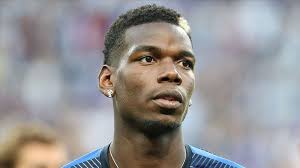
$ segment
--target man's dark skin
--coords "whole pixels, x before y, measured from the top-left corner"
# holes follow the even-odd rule
[[[186,32],[181,27],[171,24],[163,22],[152,22],[131,27],[125,31],[125,46],[120,53],[120,59],[111,66],[105,65],[102,68],[99,75],[99,86],[102,93],[108,96],[108,89],[113,90],[114,120],[114,139],[110,146],[112,154],[120,168],[180,168],[186,157],[185,147],[182,136],[181,124],[185,117],[194,87],[195,78],[193,68],[195,61],[192,48],[192,44]],[[109,162],[111,168],[116,168],[116,167],[110,155]]]

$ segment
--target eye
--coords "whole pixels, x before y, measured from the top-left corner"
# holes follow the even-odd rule
[[[151,63],[155,61],[153,57],[151,56],[144,56],[140,58],[139,61],[141,61],[143,63]]]
[[[193,69],[194,64],[190,61],[185,59],[185,60],[180,61],[179,64],[186,69]]]

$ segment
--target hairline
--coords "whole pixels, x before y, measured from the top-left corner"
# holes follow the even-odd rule
[[[179,23],[177,24],[168,22],[164,20],[156,20],[158,21],[147,22],[135,25],[132,25],[123,30],[119,37],[120,41],[120,43],[115,44],[110,53],[109,58],[110,60],[106,62],[110,62],[110,65],[106,63],[102,64],[105,65],[116,67],[119,67],[120,61],[125,55],[124,51],[130,49],[128,48],[128,44],[126,41],[126,35],[128,30],[135,27],[147,24],[158,23],[164,23],[176,26],[180,28],[185,32],[189,39],[192,45],[192,40],[190,34],[190,32],[187,32]],[[116,51],[117,50],[119,51]]]

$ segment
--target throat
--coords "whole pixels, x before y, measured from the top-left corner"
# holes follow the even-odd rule
[[[128,155],[130,154],[129,153],[125,156],[117,152],[113,152],[113,147],[108,148],[109,156],[109,163],[111,167],[121,168],[125,167],[136,168],[144,167],[142,168],[154,168],[152,167],[161,168],[171,168],[169,167],[176,168],[182,168],[184,165],[187,159],[187,153],[185,148],[182,152],[171,153],[164,155],[159,155],[162,157],[157,157],[157,151],[159,154],[159,150],[154,150],[148,151],[145,153],[141,155],[137,153]]]
[[[113,159],[118,166],[114,166],[118,168],[131,167],[131,168],[140,167],[146,168],[155,167],[160,168],[169,167],[180,168],[184,162],[186,155],[186,150],[183,141],[181,133],[181,129],[171,134],[166,134],[155,138],[144,135],[146,134],[122,131],[122,134],[115,135],[114,140],[110,146],[111,154],[110,164],[114,163]]]

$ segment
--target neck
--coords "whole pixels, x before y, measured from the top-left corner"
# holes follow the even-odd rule
[[[159,136],[151,137],[147,136],[143,133],[120,124],[121,125],[116,124],[115,127],[114,139],[110,147],[110,149],[117,163],[120,168],[129,167],[134,168],[141,167],[146,168],[150,167],[165,168],[169,167],[180,168],[185,159],[185,147],[183,141],[181,127],[178,128],[169,133],[166,133]],[[111,167],[116,167],[113,162],[110,157],[110,163]]]

